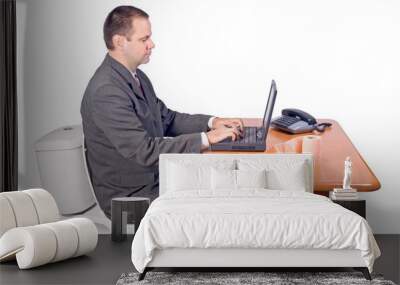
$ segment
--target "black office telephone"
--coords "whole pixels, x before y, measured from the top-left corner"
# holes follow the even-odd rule
[[[322,132],[324,131],[326,127],[330,127],[332,123],[322,123],[318,124],[315,118],[306,112],[298,109],[289,108],[291,109],[282,109],[282,115],[276,118],[271,122],[271,126],[275,128],[291,134],[305,133],[314,131],[315,130]]]

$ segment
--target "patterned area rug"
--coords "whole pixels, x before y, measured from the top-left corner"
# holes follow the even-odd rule
[[[304,284],[326,284],[330,285],[363,284],[396,285],[392,281],[384,280],[382,275],[372,275],[373,281],[366,280],[361,272],[148,272],[144,280],[138,281],[139,273],[134,273],[122,274],[116,284],[118,285],[151,284],[163,285],[164,284],[180,285],[189,284],[220,284],[224,285],[245,284],[291,285]]]

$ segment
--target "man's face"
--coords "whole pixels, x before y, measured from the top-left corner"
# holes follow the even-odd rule
[[[145,18],[140,17],[140,18],[133,19],[132,26],[132,30],[126,40],[123,48],[123,52],[129,65],[135,68],[141,64],[148,63],[150,59],[151,52],[155,45],[151,39],[151,24],[149,20]]]

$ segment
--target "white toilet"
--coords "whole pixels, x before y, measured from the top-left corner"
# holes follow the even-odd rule
[[[73,125],[59,128],[47,134],[36,142],[35,149],[42,187],[51,193],[55,199],[59,208],[61,215],[66,218],[77,217],[85,217],[91,219],[95,224],[100,234],[111,234],[111,221],[105,215],[99,206],[94,193],[86,163],[82,125]]]

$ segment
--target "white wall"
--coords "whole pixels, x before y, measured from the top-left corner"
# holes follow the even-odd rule
[[[21,188],[40,185],[33,147],[36,140],[51,130],[64,125],[80,123],[80,103],[86,84],[106,53],[102,38],[102,25],[106,15],[111,9],[120,4],[133,4],[148,12],[153,26],[153,39],[156,45],[150,64],[142,67],[152,80],[158,95],[173,109],[224,116],[258,117],[262,116],[270,80],[276,79],[279,91],[275,115],[284,107],[296,107],[304,109],[319,118],[334,118],[340,123],[382,184],[380,191],[361,195],[367,200],[368,219],[375,233],[400,233],[400,184],[395,168],[400,163],[399,114],[395,96],[400,94],[400,39],[398,35],[400,28],[400,2],[393,0],[322,1],[318,0],[242,1],[149,0],[145,1],[68,0],[17,0],[18,32],[19,117],[20,155],[19,180]]]

